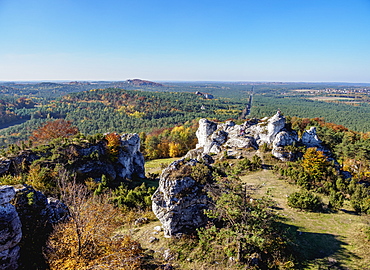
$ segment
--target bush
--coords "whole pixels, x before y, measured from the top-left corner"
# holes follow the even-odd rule
[[[322,202],[321,198],[310,192],[306,190],[300,190],[302,191],[292,193],[288,198],[288,204],[289,206],[294,208],[298,208],[302,210],[316,211],[321,209],[322,207]]]
[[[352,206],[357,213],[365,213],[369,214],[370,212],[370,193],[369,189],[364,186],[360,185],[362,184],[357,184],[351,197],[350,201]]]
[[[212,177],[212,173],[210,168],[206,165],[200,163],[196,163],[196,165],[190,168],[192,169],[191,176],[194,180],[201,184],[205,184],[209,181],[210,181]]]
[[[342,193],[341,192],[337,192],[333,190],[330,192],[329,201],[329,207],[333,209],[338,209],[343,206],[344,201],[344,197]]]
[[[121,186],[112,192],[112,200],[114,204],[121,208],[134,208],[144,210],[150,209],[152,202],[151,197],[154,193],[156,189],[155,187],[146,187],[144,182],[142,185],[131,190],[122,184]]]

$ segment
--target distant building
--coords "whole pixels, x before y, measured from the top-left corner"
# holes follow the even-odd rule
[[[195,93],[196,95],[204,97],[206,99],[214,99],[214,96],[208,93],[204,93],[197,91]]]

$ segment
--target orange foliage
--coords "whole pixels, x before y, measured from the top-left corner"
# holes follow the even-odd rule
[[[78,128],[73,126],[72,125],[70,121],[67,121],[63,119],[59,119],[52,121],[48,122],[41,127],[35,130],[32,134],[30,138],[32,141],[37,142],[45,142],[58,138],[66,138],[74,135],[78,133]]]
[[[116,133],[110,133],[105,135],[105,139],[106,139],[108,143],[107,146],[110,147],[116,147],[120,145],[120,135],[119,135]]]

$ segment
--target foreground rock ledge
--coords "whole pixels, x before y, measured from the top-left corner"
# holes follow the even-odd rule
[[[20,254],[20,248],[18,245],[22,237],[21,222],[16,209],[10,202],[15,196],[15,189],[11,186],[0,186],[0,269],[9,270],[13,270],[18,268],[18,261]]]

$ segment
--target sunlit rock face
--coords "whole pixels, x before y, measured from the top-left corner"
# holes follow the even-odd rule
[[[318,138],[316,131],[316,127],[311,127],[311,128],[307,130],[302,134],[302,138],[301,139],[302,143],[308,147],[315,147],[320,148],[323,146],[321,145],[322,141]]]
[[[210,201],[204,189],[204,183],[197,182],[191,175],[191,167],[195,166],[198,161],[194,160],[186,161],[182,159],[171,163],[161,174],[158,188],[152,197],[152,208],[154,213],[161,222],[163,227],[165,237],[174,236],[179,233],[185,233],[194,232],[195,229],[205,225],[207,221],[207,218],[202,211],[207,208]]]
[[[80,175],[85,175],[94,178],[103,174],[107,176],[111,179],[131,179],[136,177],[145,178],[144,158],[140,150],[140,140],[139,135],[135,133],[133,134],[124,134],[120,136],[120,146],[118,153],[117,160],[114,162],[108,162],[105,160],[88,160],[85,162],[78,164],[75,169]],[[92,146],[88,148],[79,149],[84,156],[88,156],[96,152],[103,156],[106,151],[106,146],[101,143],[100,144]]]
[[[140,140],[139,135],[135,133],[136,134],[125,134],[121,135],[121,142],[122,150],[119,152],[117,168],[118,175],[122,178],[127,178],[131,179],[134,177],[145,178],[144,159],[143,155],[140,151]]]
[[[203,154],[217,154],[227,149],[243,149],[252,148],[256,150],[262,145],[266,144],[272,148],[272,154],[276,157],[283,160],[290,159],[289,154],[284,152],[284,146],[291,145],[296,142],[298,142],[298,136],[296,132],[287,128],[285,118],[279,111],[272,117],[259,120],[256,119],[247,121],[239,126],[230,120],[225,123],[217,124],[206,119],[201,119],[199,122],[199,127],[196,133],[198,140],[197,148],[202,148]]]

